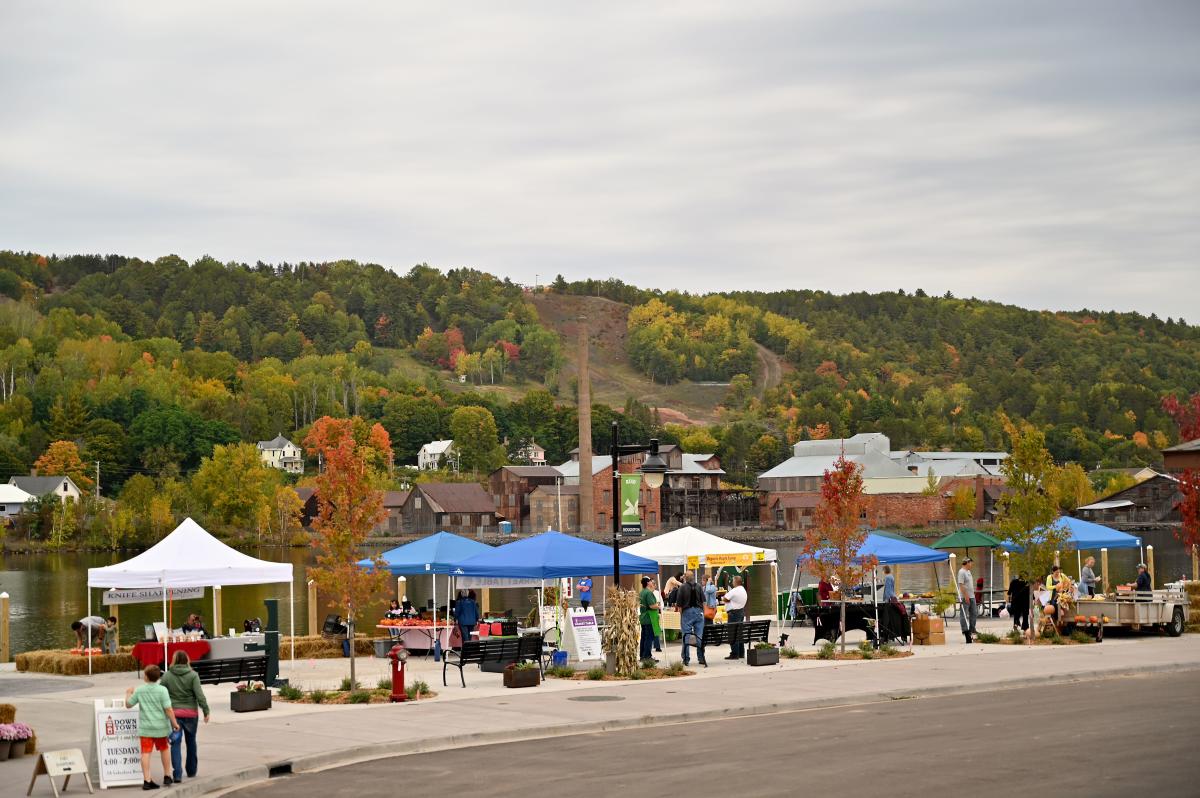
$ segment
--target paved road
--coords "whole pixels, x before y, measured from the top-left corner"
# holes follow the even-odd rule
[[[1193,727],[1200,705],[1197,672],[1184,672],[940,698],[903,700],[694,724],[565,737],[395,758],[277,779],[239,792],[240,798],[330,798],[407,793],[473,794],[496,798],[578,794],[581,788],[590,795],[657,794],[673,791],[735,796],[832,795],[850,788],[856,794],[888,797],[961,794],[979,798],[1045,794],[1049,784],[1054,794],[1095,797],[1197,794]],[[748,772],[734,766],[735,759],[747,765]]]

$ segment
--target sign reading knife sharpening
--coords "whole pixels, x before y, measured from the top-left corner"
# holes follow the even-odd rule
[[[620,517],[622,533],[642,534],[642,525],[639,511],[640,491],[642,477],[640,473],[622,474],[620,481],[621,493],[620,497],[621,505],[621,513]]]
[[[114,605],[161,602],[163,598],[163,592],[161,588],[140,588],[136,589],[116,589],[103,591],[103,604],[108,605]],[[172,600],[178,600],[204,598],[204,587],[187,587],[185,588],[168,588],[167,597]]]

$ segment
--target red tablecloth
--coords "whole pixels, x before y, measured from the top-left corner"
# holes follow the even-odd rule
[[[139,663],[143,667],[153,664],[163,664],[163,647],[161,643],[153,642],[142,642],[134,645],[132,655]],[[208,655],[211,649],[208,641],[167,643],[168,660],[179,650],[186,652],[190,659],[194,661]]]

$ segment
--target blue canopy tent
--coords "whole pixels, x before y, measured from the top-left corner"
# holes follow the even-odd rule
[[[613,552],[611,547],[552,531],[550,531],[500,546],[456,563],[450,572],[454,576],[480,577],[537,580],[539,587],[539,613],[541,604],[544,580],[585,576],[611,576],[613,572]],[[621,573],[658,573],[659,567],[657,561],[620,551],[619,560]]]
[[[1140,560],[1142,543],[1140,538],[1099,524],[1068,516],[1062,516],[1055,522],[1055,526],[1066,529],[1068,536],[1062,544],[1065,550],[1075,549],[1077,553],[1078,576],[1082,581],[1082,550],[1109,549],[1138,549]],[[1005,541],[1003,547],[1010,551],[1019,551],[1021,548]]]
[[[380,556],[393,575],[429,573],[433,578],[434,614],[434,628],[437,629],[437,599],[436,574],[449,574],[454,562],[494,549],[486,544],[443,531],[384,552]],[[374,560],[368,558],[357,561],[359,567],[370,568],[375,566]],[[449,608],[449,594],[446,602]]]

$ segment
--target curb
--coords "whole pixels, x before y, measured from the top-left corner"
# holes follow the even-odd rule
[[[317,771],[380,759],[489,745],[694,722],[754,716],[901,700],[944,697],[1019,688],[1031,684],[1028,676],[1020,676],[990,682],[984,685],[962,684],[915,689],[910,691],[879,691],[831,696],[815,699],[787,700],[756,705],[568,724],[505,731],[483,732],[430,737],[416,742],[404,741],[404,750],[397,752],[395,742],[385,742],[284,759],[174,786],[171,794],[180,798],[222,793],[268,780],[274,776]],[[1151,674],[1173,673],[1200,670],[1200,663],[1179,662],[1112,669],[1097,669],[1038,677],[1038,685],[1073,683]]]

